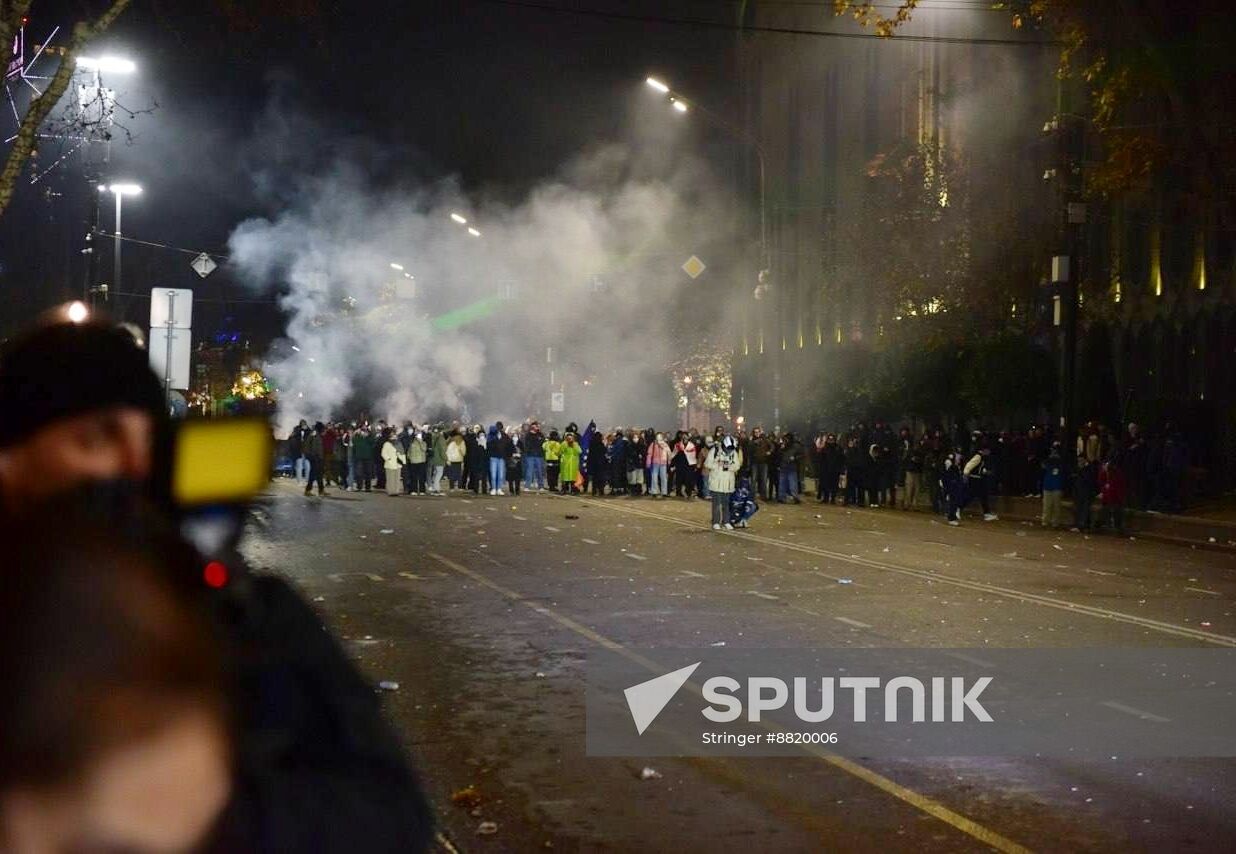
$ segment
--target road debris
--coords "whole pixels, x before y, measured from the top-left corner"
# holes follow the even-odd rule
[[[394,681],[381,681],[378,686],[381,690],[393,692],[399,690],[400,684]]]
[[[383,535],[389,535],[395,533],[394,529],[382,529],[378,532]]]
[[[663,775],[653,768],[649,766],[645,766],[640,773],[640,779],[644,781],[662,779]]]
[[[836,580],[840,584],[851,584],[853,583],[852,579],[848,578],[840,578]]]
[[[578,515],[570,514],[566,514],[564,518],[567,520],[577,520],[580,518]]]
[[[456,806],[467,809],[474,809],[478,807],[482,804],[483,800],[482,796],[476,786],[471,784],[452,793],[451,798],[451,802]]]
[[[479,835],[492,835],[497,833],[498,829],[497,823],[493,821],[483,821],[478,826],[476,833]]]

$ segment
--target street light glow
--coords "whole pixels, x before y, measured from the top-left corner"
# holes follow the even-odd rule
[[[467,229],[469,234],[475,237],[481,237],[481,232],[474,227],[470,227]]]
[[[400,263],[391,262],[389,266],[393,270],[402,272],[404,269],[403,265],[399,264]]]
[[[79,56],[76,60],[77,67],[87,70],[109,73],[118,73],[127,74],[136,72],[136,65],[133,61],[117,57],[108,56],[98,57],[87,57]]]
[[[674,100],[672,103],[673,108],[679,112],[684,113],[688,112],[688,107],[684,101],[678,100]]]
[[[656,78],[649,76],[646,80],[647,85],[659,92],[664,94],[668,94],[670,90],[666,84]]]
[[[79,301],[74,301],[68,307],[66,313],[67,319],[74,324],[81,324],[89,317],[89,310],[83,302]]]
[[[450,215],[451,219],[457,223],[462,225],[467,223],[467,219],[463,216],[457,213],[451,213]]]
[[[118,195],[138,195],[142,193],[142,189],[140,185],[129,183],[117,183],[109,185],[108,190],[112,193]]]

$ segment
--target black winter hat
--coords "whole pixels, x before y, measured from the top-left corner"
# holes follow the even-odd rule
[[[40,327],[11,341],[0,353],[0,447],[15,444],[46,425],[60,419],[110,407],[132,407],[147,411],[159,422],[168,416],[162,387],[149,364],[148,355],[125,329],[99,323],[57,323]]]

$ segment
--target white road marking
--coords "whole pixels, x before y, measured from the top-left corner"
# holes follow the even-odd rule
[[[746,593],[768,600],[779,600],[780,597],[773,595],[760,592],[758,591],[750,590]]]
[[[411,580],[422,580],[422,577],[410,572],[400,572],[397,574],[401,577]]]
[[[848,618],[839,616],[834,616],[834,619],[838,621],[857,628],[870,628],[873,626],[862,622]]]
[[[561,529],[551,526],[544,526],[544,530],[555,533],[559,533]]]
[[[822,615],[812,610],[795,605],[791,605],[790,607],[803,613],[805,613],[814,617],[822,617]]]
[[[331,580],[337,583],[341,583],[343,579],[341,574],[336,573],[334,574],[329,574],[327,577]]]
[[[513,515],[513,518],[519,521],[527,521],[527,518],[522,516],[517,515]]]
[[[648,559],[646,557],[635,553],[627,552],[625,554],[626,557],[639,561],[644,561]]]
[[[370,573],[363,573],[369,580],[376,582],[382,582],[385,580],[381,575]]]
[[[582,542],[592,545],[599,545],[602,544],[598,541],[587,538],[581,538]]]
[[[709,577],[704,574],[688,570],[682,570],[680,575],[682,575],[694,578],[705,578]]]
[[[1083,604],[924,569],[918,569],[840,553],[796,542],[791,542],[746,531],[741,534],[743,539],[793,551],[820,556],[938,584],[945,584],[1074,613],[1128,624],[1170,635],[1197,640],[1223,647],[1236,647],[1236,636],[1224,635],[1105,608]],[[617,512],[657,519],[684,527],[708,530],[708,525],[631,507],[585,500],[586,505]],[[736,536],[729,532],[719,532],[725,536]]]
[[[1223,595],[1220,592],[1211,590],[1193,587],[1185,587],[1184,589],[1188,591],[1203,593],[1210,595],[1217,596]]]
[[[1118,711],[1135,716],[1141,719],[1155,722],[1164,723],[1170,722],[1169,718],[1164,717],[1126,705],[1117,701],[1111,700],[1102,702],[1099,704]]]
[[[1088,573],[1093,574],[1104,576],[1115,576],[1117,573],[1096,570],[1092,569],[1088,569],[1084,570]]]

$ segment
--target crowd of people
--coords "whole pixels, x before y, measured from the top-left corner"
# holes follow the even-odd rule
[[[958,526],[963,509],[976,504],[985,521],[995,521],[994,498],[1001,495],[1041,498],[1043,525],[1064,528],[1063,496],[1070,493],[1075,505],[1070,527],[1085,531],[1103,524],[1123,534],[1125,509],[1179,511],[1187,457],[1181,436],[1170,429],[1151,442],[1134,423],[1119,437],[1093,422],[1080,429],[1074,454],[1069,458],[1049,428],[1002,432],[895,429],[883,421],[856,424],[841,432],[820,431],[804,443],[794,432],[770,433],[761,428],[663,431],[641,427],[601,430],[592,422],[583,431],[573,422],[560,431],[530,420],[518,425],[402,424],[358,422],[300,423],[288,438],[286,456],[294,473],[322,495],[327,484],[351,491],[385,490],[388,495],[441,496],[457,490],[495,496],[533,492],[711,500],[714,527],[745,527],[758,508],[757,500],[801,504],[808,479],[814,483],[814,499],[819,503],[935,512]],[[1103,513],[1096,519],[1092,507],[1097,497]]]

